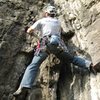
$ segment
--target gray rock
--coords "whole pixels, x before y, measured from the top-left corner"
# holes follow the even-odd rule
[[[24,30],[24,28],[33,20],[30,18],[34,18],[38,19],[42,15],[41,12],[42,6],[48,2],[50,2],[55,3],[58,8],[59,8],[59,12],[60,12],[58,17],[61,22],[62,26],[67,33],[70,29],[75,31],[75,36],[71,39],[73,40],[68,42],[68,47],[71,52],[71,53],[76,54],[87,57],[92,60],[94,64],[97,64],[100,60],[100,5],[100,1],[98,0],[47,0],[49,1],[43,0],[38,0],[40,1],[32,0],[0,0],[0,99],[3,100],[58,100],[100,100],[100,78],[99,73],[95,76],[87,72],[87,71],[77,67],[69,64],[65,64],[64,62],[60,62],[54,55],[50,55],[43,63],[40,68],[40,71],[38,76],[34,84],[34,87],[29,92],[25,92],[22,96],[17,98],[13,98],[12,94],[18,87],[26,67],[31,62],[33,55],[33,47],[37,40],[37,38],[33,36],[31,38]]]

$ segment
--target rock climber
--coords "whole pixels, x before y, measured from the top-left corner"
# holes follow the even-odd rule
[[[47,6],[44,11],[44,16],[45,14],[44,18],[41,19],[37,21],[31,26],[28,28],[27,33],[29,33],[29,34],[36,30],[40,31],[41,34],[40,35],[41,38],[39,43],[38,44],[37,48],[31,63],[26,69],[21,82],[19,87],[16,92],[13,93],[14,96],[16,96],[20,95],[23,91],[23,90],[28,88],[29,89],[31,88],[33,84],[40,66],[43,61],[47,58],[50,53],[54,54],[56,56],[61,60],[65,60],[63,61],[68,62],[83,68],[88,69],[95,72],[95,69],[93,67],[92,62],[81,57],[71,55],[68,51],[66,46],[61,38],[61,32],[62,30],[61,25],[57,18],[56,17],[57,12],[55,7],[50,5],[51,6]]]

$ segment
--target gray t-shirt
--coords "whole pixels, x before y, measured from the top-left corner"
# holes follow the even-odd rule
[[[59,21],[55,18],[49,17],[45,17],[47,18],[43,18],[35,22],[31,27],[33,29],[35,29],[41,32],[42,34],[42,36],[51,35],[56,35],[60,36],[61,34],[61,25]]]

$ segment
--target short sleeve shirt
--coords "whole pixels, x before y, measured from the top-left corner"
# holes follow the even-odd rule
[[[50,17],[45,17],[47,18],[43,18],[35,22],[31,27],[33,29],[35,29],[41,32],[42,34],[42,36],[51,35],[56,35],[60,36],[61,32],[61,25],[59,21],[58,20],[58,19]]]

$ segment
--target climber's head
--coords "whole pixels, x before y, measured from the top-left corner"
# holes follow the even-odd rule
[[[55,17],[57,12],[55,7],[50,5],[50,6],[45,7],[44,10],[45,16]]]

